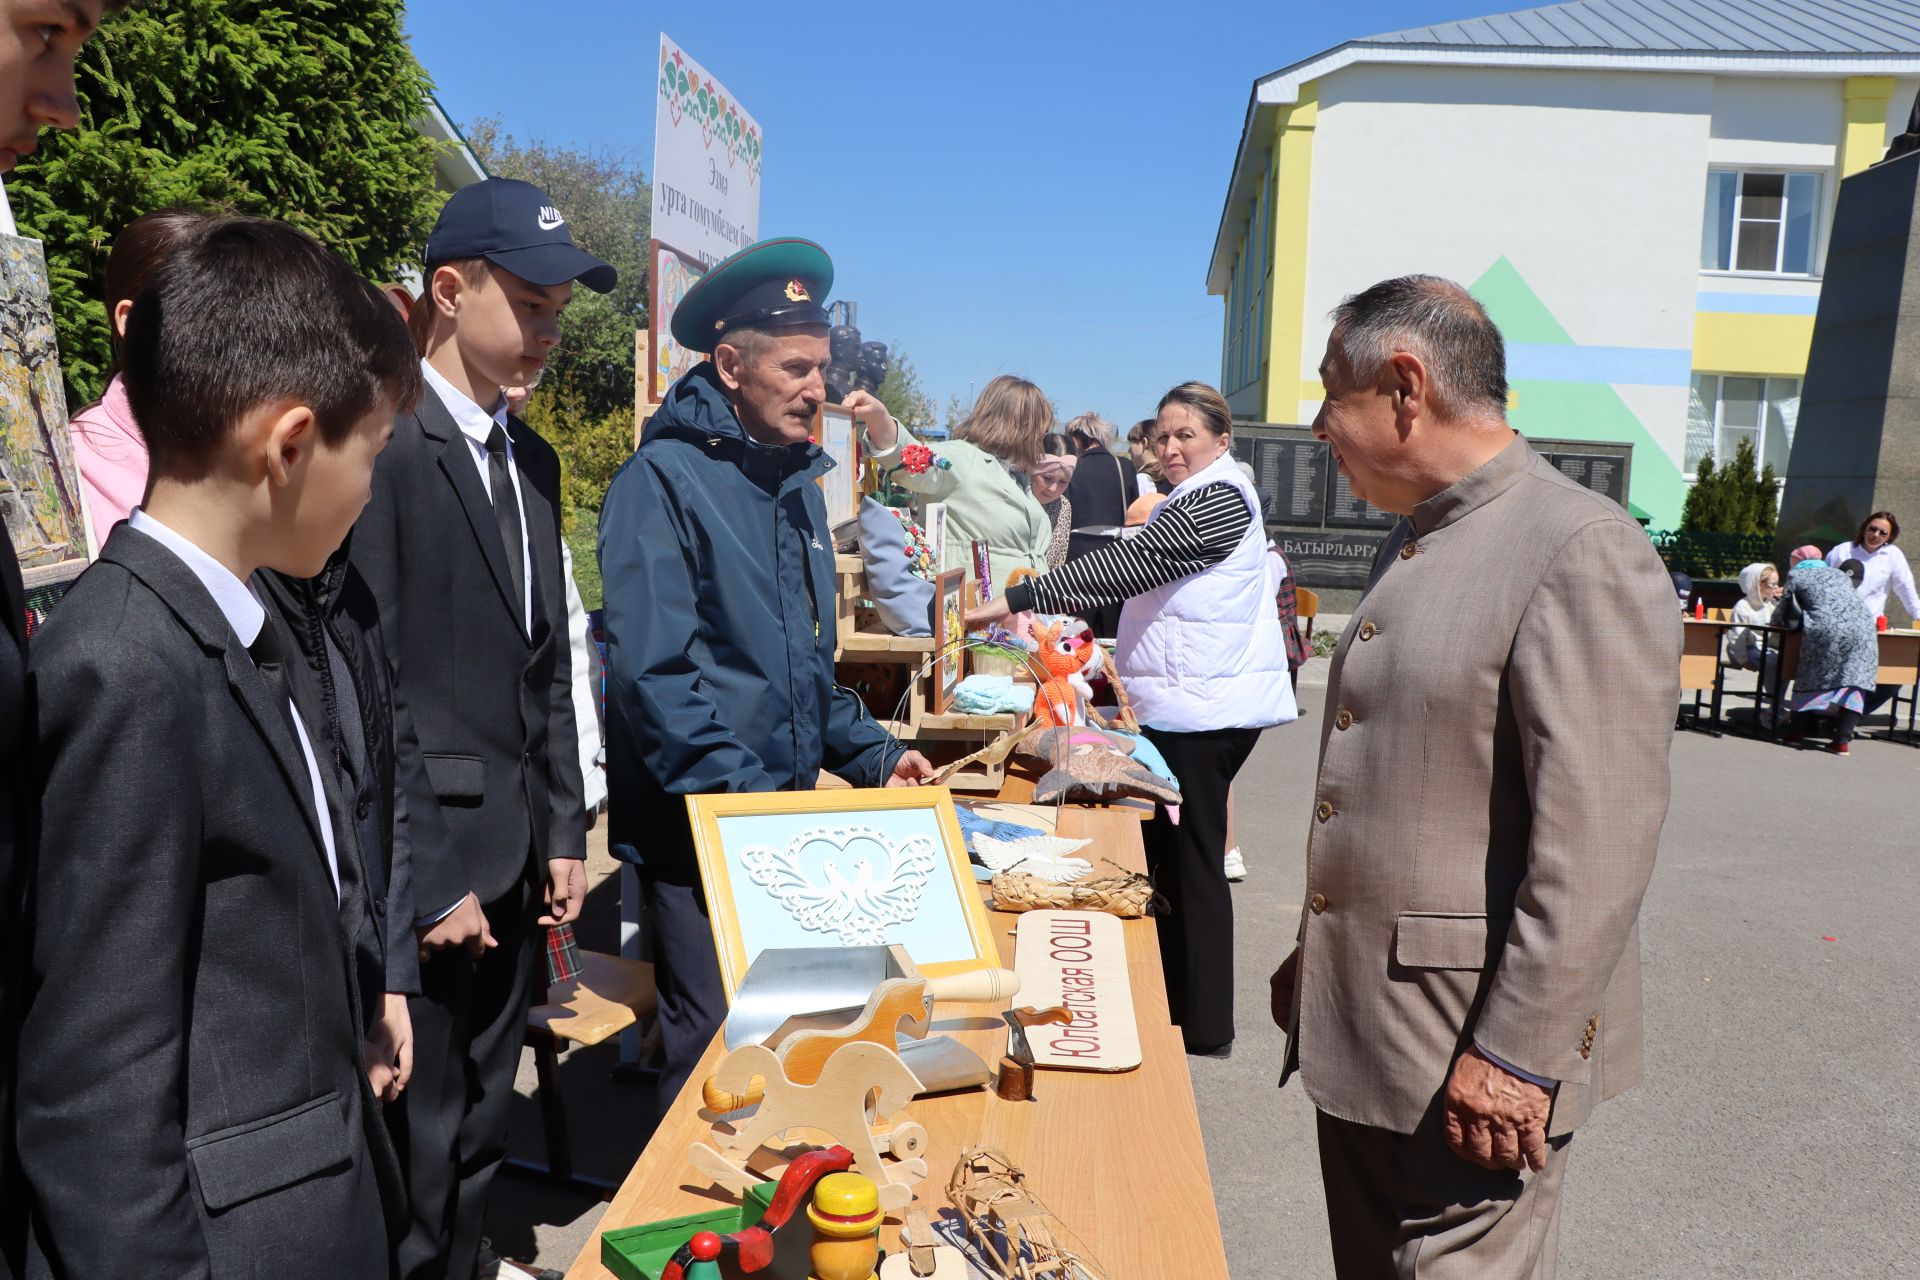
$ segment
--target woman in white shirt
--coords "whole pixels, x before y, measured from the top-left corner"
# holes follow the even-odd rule
[[[1856,590],[1872,615],[1885,615],[1888,593],[1896,594],[1911,617],[1920,621],[1920,596],[1911,567],[1904,553],[1894,545],[1899,535],[1899,524],[1891,511],[1876,511],[1863,522],[1854,540],[1838,544],[1826,555],[1827,563],[1837,568],[1850,559],[1858,559],[1864,567],[1864,576]]]

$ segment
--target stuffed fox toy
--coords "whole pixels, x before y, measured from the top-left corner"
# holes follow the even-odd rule
[[[1041,729],[1057,726],[1085,726],[1088,721],[1086,708],[1093,692],[1085,674],[1097,669],[1102,659],[1097,642],[1079,643],[1077,634],[1072,640],[1061,638],[1069,623],[1064,620],[1051,624],[1035,622],[1032,635],[1037,645],[1037,657],[1050,677],[1039,689],[1034,704],[1034,721]]]

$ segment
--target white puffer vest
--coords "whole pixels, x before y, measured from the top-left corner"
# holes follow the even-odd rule
[[[1117,664],[1141,722],[1171,732],[1264,727],[1291,722],[1299,717],[1290,682],[1286,647],[1268,571],[1269,556],[1258,496],[1229,452],[1173,488],[1168,503],[1211,483],[1228,483],[1242,494],[1255,516],[1242,540],[1224,562],[1126,601],[1118,627]]]

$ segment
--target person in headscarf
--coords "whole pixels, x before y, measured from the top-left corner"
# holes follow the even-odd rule
[[[1050,541],[1046,554],[1046,569],[1058,569],[1067,560],[1072,526],[1072,505],[1066,493],[1076,469],[1077,457],[1069,452],[1052,452],[1052,441],[1061,438],[1050,434],[1047,438],[1048,451],[1029,473],[1029,481],[1033,495],[1046,515],[1051,531]]]
[[[1828,752],[1847,757],[1855,728],[1865,709],[1867,691],[1874,687],[1878,669],[1878,648],[1873,617],[1855,592],[1848,576],[1825,562],[1816,546],[1796,548],[1785,591],[1775,616],[1775,623],[1802,635],[1792,707],[1796,717],[1785,741],[1798,744],[1822,716],[1833,717]]]
[[[1743,595],[1733,606],[1731,617],[1736,626],[1728,630],[1725,637],[1726,659],[1728,665],[1761,673],[1756,696],[1777,690],[1780,645],[1763,629],[1771,623],[1782,590],[1778,569],[1770,563],[1756,562],[1745,567],[1738,576]]]
[[[1782,591],[1777,568],[1770,563],[1756,562],[1745,567],[1738,576],[1743,596],[1733,607],[1731,619],[1737,625],[1726,634],[1726,655],[1729,663],[1747,669],[1756,669],[1763,647],[1772,655],[1777,656],[1777,647],[1763,644],[1764,635],[1755,628],[1769,625]]]

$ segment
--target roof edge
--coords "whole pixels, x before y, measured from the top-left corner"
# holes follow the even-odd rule
[[[1374,43],[1351,41],[1262,77],[1255,81],[1254,95],[1260,101],[1284,106],[1297,101],[1301,85],[1354,64],[1446,65],[1565,70],[1620,70],[1690,74],[1811,77],[1920,74],[1920,54],[1807,53],[1622,50],[1592,48],[1540,49],[1438,44]]]
[[[1294,106],[1303,85],[1354,64],[1500,67],[1554,70],[1622,70],[1713,75],[1829,77],[1875,75],[1920,76],[1920,54],[1629,51],[1602,49],[1522,49],[1467,45],[1386,43],[1357,40],[1344,43],[1255,79],[1206,276],[1210,295],[1227,274],[1222,259],[1234,194],[1247,161],[1259,108]]]

